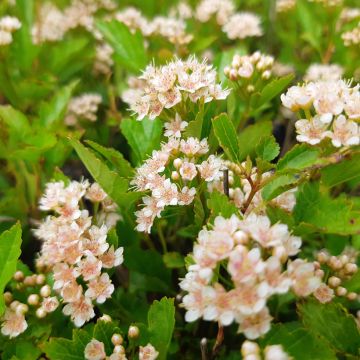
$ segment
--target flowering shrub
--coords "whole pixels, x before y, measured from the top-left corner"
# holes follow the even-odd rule
[[[7,360],[88,360],[163,359],[327,360],[360,358],[360,200],[360,69],[359,65],[360,9],[357,0],[187,0],[172,1],[66,0],[3,0],[0,5],[0,316],[0,358]]]

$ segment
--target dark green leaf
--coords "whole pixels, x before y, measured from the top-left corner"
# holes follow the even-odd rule
[[[301,170],[316,164],[320,161],[319,158],[319,151],[316,147],[311,147],[305,144],[298,144],[285,154],[285,156],[280,159],[277,165],[277,170]]]

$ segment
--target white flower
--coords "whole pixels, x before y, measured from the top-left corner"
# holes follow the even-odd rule
[[[187,161],[184,161],[181,166],[179,170],[182,179],[191,181],[191,180],[195,178],[197,174],[197,172],[195,164],[192,163]]]
[[[84,355],[85,359],[90,360],[104,360],[106,357],[105,348],[103,343],[95,339],[92,339],[86,346],[84,350]]]
[[[270,316],[269,311],[266,306],[263,310],[256,314],[248,316],[240,316],[238,320],[240,324],[238,332],[244,333],[245,337],[251,340],[253,340],[268,332],[270,330],[272,317]]]
[[[139,360],[154,360],[158,357],[159,353],[154,347],[154,346],[149,343],[145,346],[140,346],[139,349]]]
[[[319,116],[315,116],[311,121],[305,119],[299,120],[295,123],[295,126],[298,134],[296,138],[299,142],[305,142],[311,145],[315,145],[320,143],[327,135],[326,131],[327,125],[322,122]]]
[[[164,136],[168,137],[172,136],[176,138],[180,138],[181,136],[181,132],[183,132],[188,125],[187,121],[182,121],[181,117],[176,112],[175,118],[173,121],[164,123],[164,126],[166,130],[164,133]]]
[[[1,327],[1,333],[6,336],[8,336],[11,338],[16,337],[22,333],[27,329],[28,325],[23,314],[17,312],[9,308],[5,308],[5,313],[3,317],[3,321]]]
[[[85,296],[96,300],[97,303],[101,304],[105,302],[107,298],[110,298],[114,290],[114,286],[111,281],[108,274],[104,272],[101,276],[92,280],[88,283],[88,288],[85,293]]]
[[[353,121],[349,120],[348,121],[344,115],[340,115],[335,119],[333,123],[333,127],[332,131],[326,132],[327,136],[331,139],[332,144],[336,147],[356,145],[360,144],[360,137],[359,126]]]
[[[64,314],[69,316],[70,315],[72,320],[77,327],[81,327],[84,323],[88,321],[95,316],[95,314],[91,300],[85,296],[81,296],[79,300],[68,304],[64,306],[63,311]]]

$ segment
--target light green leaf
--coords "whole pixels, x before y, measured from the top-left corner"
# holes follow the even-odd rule
[[[139,31],[134,34],[131,33],[127,26],[115,20],[110,21],[97,21],[97,28],[100,30],[104,37],[114,49],[116,55],[116,59],[121,65],[130,70],[137,73],[139,70],[144,69],[148,62],[144,46],[144,39]]]
[[[266,185],[264,187],[262,191],[262,196],[264,200],[269,201],[273,199],[291,188],[295,186],[292,185],[296,183],[298,179],[293,175],[278,175],[271,181]]]
[[[330,348],[325,340],[316,336],[299,325],[301,324],[293,323],[287,323],[283,324],[277,324],[273,325],[269,333],[267,333],[261,345],[282,345],[284,351],[288,354],[295,360],[307,360],[311,359],[322,360],[337,360],[337,358],[334,351]]]
[[[73,92],[79,81],[74,81],[68,85],[61,88],[49,102],[43,103],[40,109],[40,121],[43,126],[48,127],[55,126],[62,122],[66,113],[69,101],[70,101]]]
[[[344,182],[352,180],[360,180],[360,154],[355,154],[351,158],[341,161],[340,163],[331,165],[326,167],[321,170],[321,180],[326,186],[331,187],[336,186]]]
[[[0,290],[1,294],[0,299],[0,315],[2,315],[5,308],[3,295],[5,287],[15,272],[17,267],[17,261],[21,253],[22,231],[20,223],[17,223],[8,230],[4,232],[0,235]]]
[[[140,163],[154,150],[159,148],[162,134],[162,123],[158,118],[152,121],[148,119],[143,119],[142,121],[138,121],[129,118],[122,120],[120,127],[122,132],[133,151],[135,157],[136,163]]]
[[[78,141],[71,138],[69,141],[88,170],[92,176],[100,185],[104,190],[116,203],[120,205],[124,203],[124,198],[123,196],[126,192],[128,188],[128,181],[109,169],[107,165],[105,164],[95,156],[93,152],[84,146]]]
[[[266,137],[271,135],[272,131],[272,123],[269,121],[263,121],[247,127],[239,134],[238,139],[240,150],[239,160],[242,161],[248,156],[254,156],[256,147],[262,137]]]
[[[294,74],[289,74],[285,76],[274,80],[273,80],[264,87],[260,94],[254,94],[251,100],[251,104],[252,108],[256,110],[260,107],[264,105],[277,96],[290,84],[294,77]]]
[[[90,140],[84,141],[95,150],[103,156],[112,164],[119,175],[123,177],[128,178],[132,177],[134,173],[134,169],[132,168],[130,164],[124,157],[122,153],[112,148],[106,148]]]
[[[163,360],[167,358],[167,353],[171,340],[175,324],[175,312],[174,299],[169,299],[165,297],[158,301],[154,301],[149,310],[148,315],[148,328],[150,335],[150,341],[152,345],[156,348],[159,353],[158,359]]]
[[[256,147],[256,154],[262,159],[268,161],[275,159],[278,155],[280,151],[280,147],[273,136],[270,136],[262,138]]]
[[[24,139],[31,131],[31,127],[29,122],[26,116],[21,112],[16,110],[12,107],[8,105],[2,105],[0,108],[0,119],[8,126],[11,131],[14,131],[19,138]]]
[[[73,330],[73,340],[62,338],[50,338],[50,341],[45,344],[44,349],[46,354],[49,359],[54,360],[84,360],[84,350],[87,344],[91,341],[92,337],[90,334],[83,330]]]
[[[229,199],[226,195],[221,193],[217,191],[213,191],[210,195],[209,200],[208,198],[207,205],[208,207],[211,211],[211,219],[213,220],[216,216],[220,215],[224,217],[225,218],[230,218],[232,214],[236,214],[240,213],[236,206],[232,203],[231,203]]]
[[[285,156],[280,159],[277,165],[277,170],[301,170],[316,164],[320,162],[319,157],[319,151],[316,147],[311,147],[305,144],[298,144],[285,154]]]
[[[222,114],[212,119],[215,134],[221,146],[229,159],[235,162],[239,162],[239,145],[236,130],[233,124],[226,114]]]
[[[328,194],[320,192],[319,183],[305,183],[296,194],[297,201],[294,210],[294,218],[298,224],[302,223],[312,225],[313,228],[324,233],[337,234],[344,235],[355,234],[360,231],[360,212],[353,209],[353,203],[348,199],[342,196],[335,199],[331,198]]]
[[[338,303],[334,303],[322,304],[316,301],[309,301],[299,306],[300,315],[305,326],[308,330],[328,343],[328,346],[338,352],[347,353],[359,356],[360,340],[360,333],[353,316],[347,312],[347,310]]]

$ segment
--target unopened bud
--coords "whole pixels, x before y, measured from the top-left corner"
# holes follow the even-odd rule
[[[13,276],[14,280],[17,281],[23,281],[24,279],[24,273],[21,271],[16,271],[14,275]]]
[[[348,263],[349,262],[349,258],[348,256],[344,254],[345,255],[341,255],[339,259],[342,263],[344,265]]]
[[[236,70],[235,69],[231,69],[229,75],[230,80],[237,80],[238,76],[238,74]]]
[[[244,355],[243,360],[262,360],[261,356],[258,354],[250,354],[245,356]]]
[[[321,269],[319,269],[315,271],[315,275],[320,278],[323,278],[324,274],[324,271]]]
[[[47,313],[42,307],[41,307],[37,309],[36,312],[36,316],[40,319],[46,317]]]
[[[35,276],[31,275],[32,276],[26,276],[24,280],[24,284],[27,286],[35,286],[36,284],[36,274]]]
[[[253,85],[249,84],[246,89],[247,91],[247,92],[251,93],[254,92],[255,88]]]
[[[352,301],[356,300],[358,295],[356,294],[358,293],[353,292],[349,292],[347,295],[347,299],[351,301]]]
[[[46,278],[44,274],[39,274],[38,276],[37,274],[36,280],[36,284],[39,285],[43,285],[45,282]]]
[[[262,79],[267,80],[269,79],[271,75],[271,71],[267,70],[265,70],[262,74]]]
[[[244,357],[249,355],[258,354],[260,350],[259,347],[259,346],[256,342],[248,341],[250,340],[245,340],[241,348],[241,353]]]
[[[317,255],[316,257],[318,261],[322,264],[326,263],[329,259],[329,255],[324,251],[320,251]]]
[[[112,335],[111,340],[114,346],[119,345],[121,345],[123,342],[123,338],[121,334],[116,333]]]
[[[16,300],[12,302],[11,301],[10,308],[15,311],[16,311],[17,306],[21,303],[20,302]]]
[[[240,230],[239,230],[234,233],[234,239],[237,244],[246,244],[248,241],[248,236],[244,231]]]
[[[343,265],[341,261],[336,257],[335,256],[331,256],[331,257],[328,264],[329,264],[329,265],[333,270],[337,270],[341,269]]]
[[[121,354],[125,354],[125,348],[121,345],[116,345],[114,348],[113,353]]]
[[[39,304],[39,295],[37,294],[32,294],[28,297],[27,301],[29,305],[36,306]]]
[[[133,325],[129,327],[128,332],[128,337],[132,339],[134,339],[138,337],[140,332],[138,327]]]
[[[45,286],[41,287],[40,291],[40,295],[43,297],[49,297],[51,294],[51,289],[49,285],[43,285]]]
[[[99,319],[101,321],[107,322],[111,322],[112,320],[110,316],[106,314],[102,315]]]
[[[328,279],[328,283],[330,287],[334,288],[338,287],[341,283],[341,279],[337,277],[333,276]]]
[[[347,274],[353,274],[357,272],[358,268],[356,264],[354,263],[347,263],[344,268],[344,269]]]
[[[347,289],[343,287],[340,286],[336,288],[335,292],[337,296],[345,296],[347,293]]]
[[[7,291],[7,293],[6,291],[3,295],[4,299],[6,305],[10,304],[13,299],[13,297],[12,293],[11,293]]]
[[[173,164],[176,169],[179,169],[181,166],[183,162],[182,159],[178,158],[176,158],[175,160],[174,158]]]
[[[171,175],[171,179],[175,181],[179,180],[180,177],[178,172],[176,171],[172,171]]]
[[[23,314],[27,313],[29,309],[28,305],[21,303],[16,307],[16,313],[19,314]]]
[[[230,68],[231,67],[227,66],[224,68],[224,72],[225,76],[229,77],[230,72]]]

